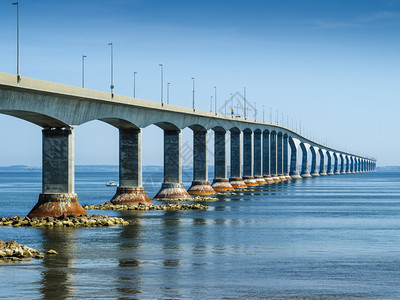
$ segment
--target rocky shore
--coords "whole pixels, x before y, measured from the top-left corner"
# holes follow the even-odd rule
[[[140,202],[138,206],[126,205],[114,205],[109,202],[98,205],[83,205],[85,210],[91,210],[95,209],[100,210],[205,210],[209,207],[199,204],[182,204],[178,203],[176,204],[154,205],[145,205]]]
[[[5,242],[0,239],[0,263],[14,262],[23,261],[28,261],[33,258],[38,259],[44,259],[44,254],[35,249],[20,244],[15,241],[9,241]],[[46,252],[46,254],[50,255],[54,255],[59,254],[54,250],[50,250]]]
[[[72,214],[65,215],[65,214],[59,217],[20,217],[16,216],[12,217],[2,217],[0,220],[0,226],[7,226],[20,227],[24,226],[29,227],[29,226],[36,227],[97,227],[106,226],[123,225],[127,225],[130,223],[121,218],[105,216],[103,215],[93,215],[91,216],[83,215],[80,216]]]

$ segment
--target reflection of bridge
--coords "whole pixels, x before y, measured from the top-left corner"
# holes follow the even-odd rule
[[[224,191],[294,178],[375,171],[376,160],[324,146],[306,138],[286,127],[218,114],[126,97],[26,78],[17,83],[17,76],[0,73],[0,113],[9,115],[26,120],[43,127],[43,173],[42,192],[36,205],[29,215],[58,215],[65,212],[86,213],[77,201],[77,196],[74,192],[74,127],[93,120],[101,120],[118,128],[120,133],[119,152],[119,186],[112,203],[151,203],[142,186],[141,143],[141,129],[153,124],[164,130],[164,182],[156,198],[187,198],[191,194],[209,195],[219,191]],[[193,183],[187,192],[182,183],[181,148],[181,130],[187,127],[193,129]],[[210,128],[215,133],[214,152],[215,175],[212,187],[208,181],[207,148],[207,132]],[[230,131],[230,179],[227,175],[227,135]],[[298,169],[298,153],[301,148],[301,173]],[[311,152],[311,175],[308,167],[309,152]]]

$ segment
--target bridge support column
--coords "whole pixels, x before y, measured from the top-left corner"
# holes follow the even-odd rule
[[[263,171],[263,176],[267,184],[273,183],[274,181],[271,176],[270,167],[270,134],[267,130],[263,132],[262,152],[262,157],[263,165],[262,163]]]
[[[285,134],[283,137],[283,173],[284,175],[286,180],[290,180],[291,178],[289,174],[289,170],[288,145],[288,136]]]
[[[339,175],[340,174],[339,165],[339,158],[337,153],[332,154],[334,155],[334,173],[335,175]]]
[[[258,186],[258,182],[254,179],[253,174],[253,151],[252,136],[252,132],[249,130],[245,130],[243,133],[243,179],[246,185],[249,186]]]
[[[317,153],[314,147],[312,145],[311,150],[312,155],[311,170],[311,176],[315,177],[320,176],[318,171],[317,164]]]
[[[226,131],[221,129],[219,130],[214,130],[215,135],[214,146],[214,178],[212,186],[215,191],[230,191],[234,190],[227,177],[226,149]]]
[[[350,161],[348,156],[344,157],[346,158],[346,169],[345,174],[349,174],[350,172]]]
[[[340,157],[341,159],[341,163],[340,174],[346,174],[345,169],[345,159],[341,153]]]
[[[233,188],[241,189],[242,188],[246,188],[247,186],[243,180],[241,176],[241,162],[240,131],[237,129],[232,129],[231,132],[231,176],[229,180]]]
[[[302,152],[302,164],[301,177],[304,178],[308,178],[312,177],[310,174],[308,167],[308,151],[307,147],[303,144],[301,144]]]
[[[299,173],[298,164],[298,153],[297,155],[298,148],[294,142],[292,138],[289,138],[289,142],[291,149],[290,171],[290,175],[292,179],[300,179],[302,178]]]
[[[277,182],[281,181],[278,175],[277,162],[278,158],[277,147],[277,134],[274,132],[272,132],[270,136],[270,170],[272,178],[275,182]]]
[[[39,196],[39,200],[32,210],[28,214],[29,217],[57,217],[66,214],[87,215],[87,213],[82,207],[78,201],[77,195],[74,191],[74,132],[72,128],[61,129],[60,127],[55,129],[43,129],[42,134],[42,192]]]
[[[285,175],[284,177],[283,164],[283,137],[282,133],[279,133],[277,136],[277,172],[278,176],[281,181],[285,181],[286,179]]]
[[[116,193],[110,202],[117,205],[137,205],[140,203],[148,205],[153,204],[149,197],[145,193],[144,189],[142,185],[142,135],[140,129],[119,129],[119,184]]]
[[[332,167],[332,153],[328,151],[327,154],[327,175],[334,175],[334,173]]]
[[[320,158],[320,166],[319,175],[321,176],[325,176],[328,174],[325,171],[325,156],[324,151],[326,151],[321,149],[319,150]]]
[[[350,173],[355,173],[355,159],[356,158],[352,157],[350,159]]]
[[[253,134],[254,142],[254,177],[256,181],[259,185],[262,185],[267,183],[262,175],[262,154],[261,147],[262,149],[261,135],[262,135],[260,130],[256,130]]]
[[[216,194],[214,190],[211,186],[208,180],[208,170],[207,147],[207,131],[203,129],[201,130],[194,130],[193,135],[193,179],[191,187],[188,189],[188,193],[192,195],[199,195],[204,196]]]
[[[164,181],[160,190],[155,197],[155,199],[160,200],[181,199],[185,199],[190,198],[190,196],[185,189],[182,180],[181,146],[181,130],[168,130],[164,129]]]

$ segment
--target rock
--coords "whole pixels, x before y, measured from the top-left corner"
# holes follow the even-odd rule
[[[56,255],[59,253],[56,251],[51,249],[47,251],[46,250],[46,254],[52,255]]]

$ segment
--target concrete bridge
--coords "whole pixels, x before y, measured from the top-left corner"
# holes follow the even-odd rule
[[[338,174],[359,173],[375,171],[376,161],[370,158],[331,148],[313,141],[286,127],[269,123],[247,120],[243,118],[201,111],[127,97],[22,77],[19,82],[16,75],[0,73],[0,113],[10,115],[37,124],[43,128],[42,133],[42,192],[39,196],[39,200],[28,216],[57,216],[64,213],[87,214],[80,204],[74,189],[74,127],[93,120],[101,120],[119,129],[119,184],[115,195],[111,201],[115,204],[126,204],[151,203],[142,186],[142,156],[141,151],[142,129],[153,124],[164,130],[164,181],[155,199],[188,198],[192,195],[210,195],[218,191],[226,191],[291,179]],[[181,131],[184,127],[193,130],[193,182],[187,192],[182,183],[181,144]],[[214,145],[214,161],[215,171],[212,185],[208,180],[207,130],[213,130],[215,134]],[[228,134],[230,138],[230,177],[227,173],[227,154]],[[299,167],[298,156],[301,156],[301,171]],[[309,159],[311,155],[311,170],[309,170]]]

